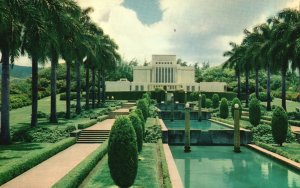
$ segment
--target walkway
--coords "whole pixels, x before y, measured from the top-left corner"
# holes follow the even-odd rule
[[[98,147],[102,144],[76,144],[59,153],[45,161],[36,166],[20,175],[0,187],[7,188],[50,188],[70,171],[83,160]],[[89,130],[110,130],[115,120],[116,119],[107,119],[92,126],[86,129]]]
[[[293,132],[300,133],[300,127],[295,126],[291,126],[292,133]]]

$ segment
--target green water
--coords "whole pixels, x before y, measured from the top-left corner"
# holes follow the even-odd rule
[[[210,130],[228,130],[231,129],[227,127],[213,122],[207,120],[203,120],[200,122],[197,120],[191,120],[190,123],[190,129],[203,130],[205,131]],[[164,122],[166,126],[169,130],[184,130],[185,128],[185,120],[174,120],[173,122],[169,120],[164,120]]]
[[[185,187],[186,188],[300,188],[300,174],[290,169],[274,160],[272,160],[250,149],[243,147],[241,148],[242,152],[237,154],[232,151],[234,147],[228,146],[192,146],[192,153],[183,153],[183,146],[170,146],[172,153],[182,181]]]

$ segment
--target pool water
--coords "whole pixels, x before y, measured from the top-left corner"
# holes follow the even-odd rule
[[[233,153],[233,146],[191,146],[192,153],[183,153],[183,146],[170,146],[175,162],[183,184],[187,188],[197,188],[201,187],[206,188],[300,188],[300,174],[276,161],[245,147],[241,147],[242,153]]]
[[[229,130],[232,128],[229,128],[220,124],[215,123],[207,120],[203,120],[199,122],[198,120],[190,120],[190,129],[207,131],[208,130]],[[185,120],[174,120],[173,122],[169,120],[164,120],[164,122],[166,126],[169,130],[184,130],[185,128]]]

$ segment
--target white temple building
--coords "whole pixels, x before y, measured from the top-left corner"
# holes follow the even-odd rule
[[[156,89],[156,88],[163,89],[170,91],[182,90],[187,91],[196,91],[219,92],[224,92],[227,88],[227,84],[224,82],[205,82],[195,83],[195,71],[194,67],[182,66],[177,63],[176,55],[152,55],[152,60],[150,65],[146,66],[137,66],[133,68],[133,82],[130,82],[126,79],[122,79],[119,81],[106,81],[106,91],[152,91]]]

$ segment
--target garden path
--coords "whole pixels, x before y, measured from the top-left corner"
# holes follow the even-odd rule
[[[98,147],[101,145],[99,144],[76,144],[59,153],[45,161],[36,166],[20,175],[0,187],[7,188],[50,188],[70,171],[83,160]],[[116,119],[107,119],[92,126],[86,129],[89,130],[110,130],[115,120]]]

